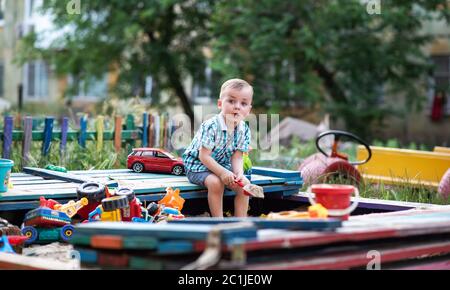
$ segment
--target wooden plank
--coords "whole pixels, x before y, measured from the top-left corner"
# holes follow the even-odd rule
[[[32,121],[33,123],[32,117],[28,116],[24,118],[24,138],[22,144],[22,167],[26,166],[29,162],[30,158],[30,152],[32,137]]]
[[[180,240],[176,241],[163,241],[158,243],[157,246],[157,253],[160,254],[182,254],[195,252],[194,248],[193,243],[192,241],[187,241]]]
[[[356,251],[354,250],[347,253],[342,253],[326,255],[318,257],[307,258],[303,257],[299,260],[284,262],[286,261],[280,261],[273,263],[261,263],[257,265],[248,265],[243,267],[243,269],[248,270],[307,270],[342,269],[347,269],[366,266],[370,262],[372,258],[366,254],[369,252],[366,249],[362,251]],[[431,255],[446,254],[450,253],[450,241],[443,241],[445,242],[426,243],[422,243],[410,245],[408,244],[386,249],[377,249],[380,255],[380,259],[383,264],[385,263],[398,261],[420,257],[424,255]]]
[[[274,220],[254,217],[240,218],[235,217],[223,218],[218,218],[210,217],[206,218],[202,217],[192,218],[191,217],[180,220],[173,220],[168,223],[189,224],[208,224],[213,225],[229,223],[244,222],[244,221],[253,223],[258,229],[276,229],[299,230],[309,230],[313,231],[330,230],[334,230],[342,226],[342,221],[337,219],[296,219]]]
[[[413,265],[404,266],[400,267],[395,267],[393,268],[388,266],[388,269],[403,270],[450,270],[450,258],[446,258],[449,260],[437,262],[433,262],[421,261],[421,263]]]
[[[47,156],[48,155],[50,151],[52,138],[52,134],[54,122],[54,117],[47,117],[45,118],[44,133],[44,139],[42,145],[42,154],[43,156]]]
[[[160,116],[157,114],[155,114],[154,117],[154,137],[155,135],[154,142],[154,146],[159,148],[160,146]]]
[[[80,118],[80,126],[79,137],[78,142],[81,147],[84,148],[86,147],[86,143],[87,133],[86,135],[87,127],[87,116],[85,115]]]
[[[255,174],[260,175],[277,177],[286,178],[290,177],[301,179],[299,171],[286,170],[280,169],[271,168],[259,167],[256,166],[252,168],[252,173]]]
[[[9,159],[11,154],[12,144],[12,139],[13,121],[13,117],[11,116],[5,116],[4,118],[3,139],[3,148],[2,157],[6,159]]]
[[[153,114],[149,114],[149,118],[148,135],[148,146],[150,147],[154,147],[154,119]]]
[[[142,116],[142,147],[147,147],[148,145],[148,113],[146,112],[144,112]]]
[[[69,188],[56,188],[61,187],[56,184],[52,187],[49,183],[47,187],[39,189],[26,189],[22,188],[18,190],[14,188],[5,193],[3,193],[0,199],[0,209],[7,209],[9,205],[3,204],[3,202],[8,201],[38,200],[41,195],[47,198],[58,199],[71,199],[76,198],[76,188],[79,187],[75,184]],[[161,199],[165,194],[165,190],[167,186],[174,188],[178,188],[182,191],[180,194],[183,198],[188,199],[203,198],[207,197],[207,192],[199,186],[187,182],[185,186],[178,183],[172,184],[168,183],[163,185],[151,185],[141,188],[134,188],[134,192],[141,200],[150,201],[156,201]],[[289,190],[290,188],[282,185],[278,186],[270,185],[272,186],[265,186],[264,190],[268,198],[271,193],[277,193],[284,190]],[[223,196],[233,196],[236,194],[232,191],[226,190]]]
[[[121,154],[122,138],[122,117],[120,116],[115,116],[114,135],[114,146],[117,154]],[[71,172],[74,173],[76,172]]]
[[[163,262],[141,257],[132,256],[130,259],[129,266],[131,269],[154,270],[162,270],[164,269]]]
[[[108,249],[123,249],[123,238],[119,236],[111,235],[92,235],[90,243],[91,247],[95,248]]]
[[[133,115],[129,114],[127,115],[126,124],[126,129],[129,130],[135,130],[134,117]],[[135,145],[135,141],[133,140],[132,140],[126,144],[127,149],[126,147],[127,154],[131,153],[132,149]],[[138,135],[136,135],[135,138],[136,140],[138,137]]]
[[[93,264],[97,263],[98,259],[98,256],[96,251],[94,250],[83,248],[75,248],[80,254],[80,258],[82,263],[89,264]]]
[[[195,225],[165,224],[130,223],[120,222],[102,222],[100,223],[88,223],[76,225],[74,235],[75,236],[79,234],[86,235],[107,235],[130,236],[147,236],[159,239],[182,240],[204,240],[213,226],[207,225]],[[251,239],[256,237],[257,233],[256,227],[252,226],[242,226],[244,227],[237,228],[223,229],[222,236],[224,241],[228,242],[236,238],[245,239]]]
[[[60,155],[63,156],[65,151],[66,151],[67,139],[67,135],[69,127],[69,121],[68,117],[63,117],[61,127],[61,133],[60,150]]]

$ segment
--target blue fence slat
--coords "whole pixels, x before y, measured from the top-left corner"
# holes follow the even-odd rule
[[[62,120],[61,129],[61,135],[60,150],[61,155],[66,149],[67,139],[68,125],[69,119],[66,117],[65,116]]]
[[[42,154],[43,156],[47,156],[50,150],[51,143],[52,139],[53,128],[54,122],[54,117],[47,117],[45,118],[44,133],[42,147]]]
[[[142,133],[142,145],[143,147],[147,147],[148,145],[148,113],[144,112],[143,115],[142,120],[143,118]]]
[[[87,118],[88,117],[84,116],[80,118],[80,126],[79,141],[79,145],[83,148],[87,147],[86,146],[86,142],[87,134],[86,135],[87,127]]]
[[[11,150],[12,146],[12,142],[13,122],[13,117],[11,116],[6,116],[4,117],[3,142],[3,148],[2,157],[8,159],[10,158]]]

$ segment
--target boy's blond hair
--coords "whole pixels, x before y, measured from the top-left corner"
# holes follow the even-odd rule
[[[236,78],[234,79],[230,79],[224,82],[221,87],[220,94],[220,100],[221,98],[222,100],[224,91],[228,88],[237,90],[239,91],[243,89],[244,88],[249,87],[251,90],[252,96],[253,94],[253,88],[247,81],[240,79]]]

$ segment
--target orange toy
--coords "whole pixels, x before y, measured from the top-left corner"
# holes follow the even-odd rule
[[[308,207],[308,212],[290,211],[284,211],[276,213],[269,213],[267,216],[268,219],[299,219],[320,218],[327,218],[328,216],[328,210],[320,204],[316,204]]]
[[[158,203],[158,204],[177,209],[181,212],[182,209],[185,201],[180,195],[180,190],[178,189],[173,190],[171,187],[167,187],[169,188],[166,188],[166,194]]]

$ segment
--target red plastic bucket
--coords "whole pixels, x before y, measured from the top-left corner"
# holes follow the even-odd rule
[[[358,204],[359,200],[359,191],[355,187],[350,185],[332,184],[316,184],[311,186],[309,191],[315,193],[315,200],[308,194],[309,199],[311,204],[319,203],[323,206],[328,209],[329,215],[331,217],[338,217],[344,220],[348,220],[349,214],[355,209]],[[350,204],[350,198],[353,193],[355,193],[355,200],[351,206]]]

